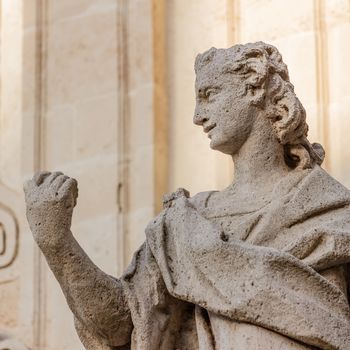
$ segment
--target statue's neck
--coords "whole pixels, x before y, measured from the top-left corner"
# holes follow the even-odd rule
[[[234,188],[247,192],[252,192],[259,194],[270,191],[278,181],[290,171],[284,160],[284,152],[283,147],[278,141],[270,123],[264,115],[259,115],[250,135],[237,154],[232,156],[234,163]]]

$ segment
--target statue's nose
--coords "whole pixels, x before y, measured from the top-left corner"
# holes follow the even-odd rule
[[[202,110],[201,110],[197,107],[194,114],[193,121],[195,125],[199,125],[200,126],[204,124],[208,119],[205,115]]]

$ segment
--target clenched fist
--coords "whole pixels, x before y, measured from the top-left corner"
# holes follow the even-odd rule
[[[51,246],[56,244],[63,238],[66,233],[70,231],[73,209],[76,204],[78,193],[77,181],[67,176],[60,172],[40,172],[35,174],[32,180],[27,181],[24,185],[25,198],[27,208],[26,212],[28,221],[32,232],[36,241],[41,248],[48,245]]]

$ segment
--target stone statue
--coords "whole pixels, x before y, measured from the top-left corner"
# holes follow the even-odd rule
[[[348,266],[350,259],[350,192],[320,168],[325,153],[321,146],[308,141],[304,109],[294,92],[286,67],[276,47],[261,42],[224,49],[211,49],[196,58],[196,108],[193,121],[208,134],[211,148],[232,156],[234,163],[234,182],[225,190],[200,193],[192,197],[183,188],[164,198],[164,210],[146,227],[146,241],[135,254],[132,263],[120,279],[109,276],[94,265],[75,240],[70,230],[72,213],[77,199],[77,181],[58,172],[40,172],[25,184],[28,220],[35,239],[59,282],[75,318],[77,331],[86,349],[191,350],[263,350],[350,349],[350,311],[348,297]]]

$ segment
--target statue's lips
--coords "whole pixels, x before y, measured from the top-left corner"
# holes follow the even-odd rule
[[[216,127],[216,123],[206,126],[205,125],[203,129],[205,133],[209,133],[210,131]]]

